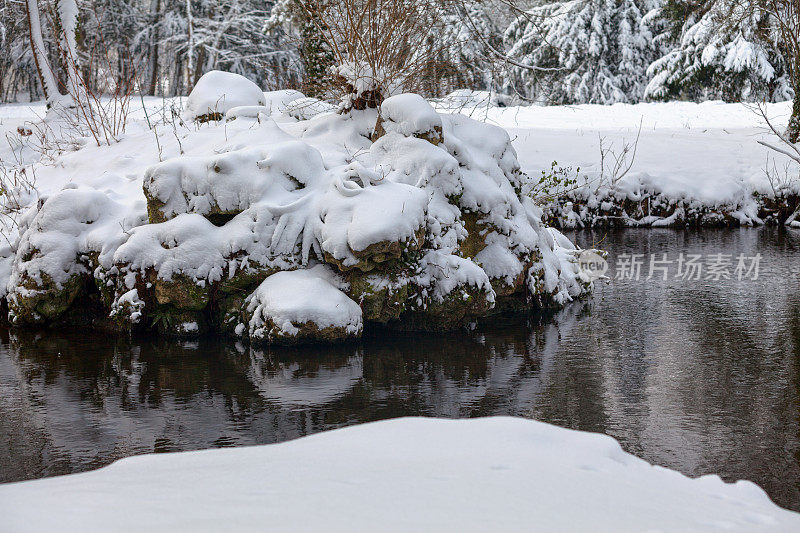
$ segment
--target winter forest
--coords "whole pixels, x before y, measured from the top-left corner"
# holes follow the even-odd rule
[[[427,97],[441,96],[463,87],[493,91],[500,100],[557,104],[634,102],[673,99],[689,100],[776,101],[791,99],[798,85],[797,4],[789,0],[572,0],[568,1],[466,0],[428,0],[413,3],[416,15],[397,44],[406,62],[414,63],[414,90]],[[76,63],[83,81],[91,91],[140,91],[148,95],[186,95],[203,73],[216,69],[238,73],[268,88],[295,88],[316,97],[337,53],[331,40],[337,29],[347,31],[341,19],[322,27],[345,12],[334,1],[324,0],[120,0],[4,0],[0,12],[0,97],[5,102],[36,100],[46,95],[31,42],[40,42],[60,86],[66,83],[64,63]],[[409,8],[408,2],[377,0],[387,17],[390,11]],[[354,10],[363,2],[346,1]]]

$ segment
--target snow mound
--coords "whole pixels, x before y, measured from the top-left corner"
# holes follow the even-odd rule
[[[304,93],[294,90],[279,90],[275,91],[264,92],[265,106],[269,108],[271,115],[277,115],[283,113],[289,104],[294,101],[305,97]]]
[[[363,329],[362,314],[359,305],[348,297],[340,288],[343,284],[334,272],[324,265],[318,265],[310,269],[276,273],[264,280],[246,300],[249,334],[255,340],[303,341],[308,339],[325,340],[331,342],[357,337]]]
[[[575,431],[521,418],[495,417],[459,420],[400,418],[325,432],[279,444],[178,453],[145,455],[123,459],[97,471],[47,479],[0,485],[0,514],[7,529],[18,533],[48,531],[80,532],[133,531],[171,532],[256,531],[266,526],[277,531],[529,531],[677,532],[694,531],[788,532],[800,530],[800,515],[777,507],[758,486],[743,480],[729,485],[713,475],[692,479],[625,453],[614,439],[604,435]]]
[[[324,113],[329,113],[335,111],[335,106],[318,99],[310,97],[303,97],[294,100],[287,104],[282,111],[283,114],[298,120],[307,120]]]
[[[184,119],[191,120],[219,120],[232,108],[242,106],[265,106],[266,102],[264,94],[256,84],[241,75],[214,70],[208,72],[201,77],[187,98],[184,114]]]
[[[382,126],[386,132],[394,132],[406,136],[419,136],[436,132],[440,135],[442,128],[442,121],[440,116],[426,100],[417,94],[405,93],[389,97],[381,104],[380,111]]]
[[[216,331],[263,342],[335,341],[360,335],[365,323],[387,323],[399,329],[453,330],[497,311],[559,306],[592,290],[576,276],[575,252],[566,238],[556,239],[542,223],[542,213],[523,192],[531,179],[521,172],[510,137],[503,129],[459,115],[440,115],[419,95],[401,94],[385,99],[379,109],[366,108],[290,120],[285,113],[304,99],[296,93],[270,93],[270,104],[259,90],[250,103],[241,99],[227,110],[226,120],[212,121],[200,128],[184,124],[167,133],[145,129],[106,147],[85,147],[58,160],[64,175],[80,183],[42,199],[23,224],[0,273],[6,276],[11,313],[18,322],[58,324],[75,315],[113,329],[154,328],[166,334],[193,335]],[[342,324],[319,310],[316,300],[291,298],[291,291],[277,291],[276,280],[309,285],[323,284],[320,272],[327,272],[329,300],[339,302]],[[86,163],[87,159],[102,162],[100,178]],[[72,312],[81,304],[91,304],[92,311]],[[284,310],[271,295],[287,298]],[[352,306],[360,307],[360,318],[355,321]],[[197,85],[198,94],[211,82]]]

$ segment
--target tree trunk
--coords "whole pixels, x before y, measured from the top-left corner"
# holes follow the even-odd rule
[[[786,132],[789,142],[796,143],[800,142],[800,83],[797,83],[794,89],[795,93],[793,101],[792,113],[790,118],[788,127]]]
[[[78,9],[76,0],[58,0],[54,12],[55,30],[63,68],[66,75],[66,83],[67,93],[81,100],[80,96],[90,89],[81,75],[81,62],[78,52],[77,40],[78,24]]]
[[[45,47],[42,35],[38,0],[26,0],[26,12],[32,51],[34,62],[45,98],[49,104],[61,95],[56,79],[49,61],[46,54]]]
[[[150,79],[148,85],[148,94],[154,96],[156,95],[158,81],[159,67],[159,27],[156,23],[154,27],[151,43],[152,43],[150,54]],[[160,19],[161,11],[161,0],[152,0],[151,5],[151,13],[156,21]]]

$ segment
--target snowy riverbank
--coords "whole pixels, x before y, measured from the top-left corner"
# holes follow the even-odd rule
[[[586,205],[593,195],[599,207],[598,189],[608,196],[631,197],[635,205],[648,196],[666,204],[681,201],[684,206],[737,214],[734,223],[759,223],[759,211],[765,202],[773,208],[776,190],[786,197],[785,210],[791,212],[795,206],[800,185],[797,165],[756,142],[775,140],[758,112],[749,105],[723,103],[718,101],[701,103],[681,102],[603,105],[499,107],[487,107],[483,98],[456,100],[457,105],[443,106],[504,128],[509,132],[523,171],[532,176],[540,176],[542,171],[551,172],[554,160],[561,168],[580,169],[579,188],[561,200],[562,207],[567,201]],[[44,103],[37,103],[0,105],[0,134],[13,133],[17,127],[44,115]],[[609,187],[615,156],[621,155],[624,145],[635,145],[638,136],[635,158],[632,153],[625,159],[632,164],[630,170],[614,187]],[[791,101],[766,105],[767,114],[777,128],[784,128],[791,110]],[[152,115],[174,106],[180,108],[184,100],[147,97],[144,102]],[[43,195],[56,192],[64,183],[37,182]],[[145,118],[139,102],[133,102],[131,116],[141,121]],[[605,170],[601,172],[601,144],[608,149]],[[1,146],[0,158],[10,159],[7,147]],[[767,168],[776,177],[771,184],[767,176]],[[590,213],[585,213],[583,222],[587,224]],[[568,216],[562,209],[556,215]],[[647,226],[656,220],[643,221]]]
[[[0,522],[9,533],[50,530],[92,532],[119,531],[371,531],[703,531],[796,531],[800,526],[800,515],[775,506],[757,485],[743,481],[727,485],[714,475],[692,480],[674,471],[654,466],[623,451],[612,437],[564,429],[534,421],[512,418],[460,420],[405,418],[351,427],[274,445],[133,457],[94,472],[0,486]]]
[[[797,205],[800,188],[800,168],[788,159],[759,144],[759,140],[777,143],[756,109],[745,104],[670,102],[660,103],[539,107],[476,108],[471,115],[502,126],[511,136],[523,170],[534,177],[549,171],[554,160],[561,167],[579,168],[578,188],[562,199],[556,214],[568,225],[578,222],[564,207],[569,200],[574,204],[572,209],[584,224],[607,223],[626,225],[667,225],[680,221],[668,218],[678,209],[684,209],[684,222],[697,225],[734,224],[758,224],[769,221],[771,210],[783,205],[782,217],[789,215]],[[766,105],[767,115],[777,128],[785,128],[791,109],[791,101]],[[621,179],[614,181],[615,157],[622,156],[626,143],[631,149],[624,159],[631,168]],[[605,168],[601,168],[601,145],[606,148]],[[773,183],[766,175],[767,168],[773,176]]]

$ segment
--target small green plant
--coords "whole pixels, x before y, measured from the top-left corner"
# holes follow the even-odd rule
[[[158,308],[153,313],[153,318],[151,328],[157,329],[160,325],[163,330],[167,331],[172,330],[175,323],[175,318],[171,312],[167,309],[162,309]]]
[[[579,166],[573,171],[572,167],[560,167],[557,162],[553,160],[549,171],[545,170],[541,170],[541,176],[538,181],[532,180],[531,187],[528,194],[536,203],[548,203],[576,187],[580,170]]]

